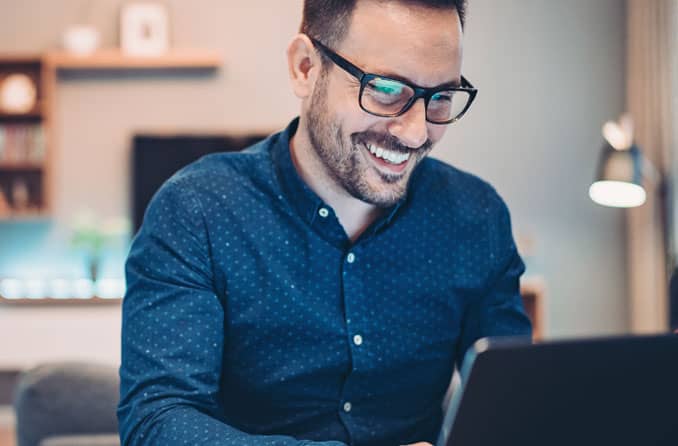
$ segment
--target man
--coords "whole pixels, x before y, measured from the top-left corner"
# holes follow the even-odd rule
[[[240,153],[210,155],[179,172],[164,185],[152,201],[127,263],[128,292],[124,302],[120,424],[123,445],[395,445],[434,441],[441,423],[441,404],[454,368],[472,342],[483,336],[529,335],[530,329],[517,289],[524,266],[514,247],[507,208],[489,184],[426,156],[447,130],[469,107],[476,92],[461,74],[463,1],[305,0],[302,31],[288,46],[288,61],[292,88],[301,101],[301,115],[286,130]]]

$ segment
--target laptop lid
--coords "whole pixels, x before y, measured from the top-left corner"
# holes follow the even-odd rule
[[[553,445],[674,446],[678,444],[678,335],[667,335],[560,341],[532,345],[525,341],[481,339],[468,351],[461,372],[462,386],[454,393],[447,410],[436,446],[485,446],[508,445],[533,446]]]

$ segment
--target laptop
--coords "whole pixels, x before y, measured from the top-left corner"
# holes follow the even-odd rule
[[[467,353],[460,372],[462,384],[453,394],[447,409],[436,446],[608,446],[678,446],[678,335],[660,335],[559,341],[533,345],[525,340],[480,339]]]

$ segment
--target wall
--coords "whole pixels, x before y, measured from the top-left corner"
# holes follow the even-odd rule
[[[558,1],[526,0],[507,2],[471,0],[465,54],[465,72],[481,89],[472,113],[449,134],[442,158],[466,168],[490,180],[506,199],[512,212],[515,233],[531,235],[535,240],[535,256],[532,271],[545,275],[549,291],[548,332],[551,336],[615,333],[627,330],[628,310],[625,277],[625,248],[623,211],[597,206],[588,197],[588,187],[592,181],[602,139],[600,128],[606,120],[617,117],[623,110],[625,86],[625,2],[616,0],[590,1]]]
[[[586,197],[601,142],[600,124],[623,111],[625,12],[623,0],[596,0],[499,2],[490,0],[471,0],[466,42],[464,72],[481,90],[471,113],[450,131],[434,155],[486,178],[496,186],[512,210],[515,232],[536,240],[536,254],[529,260],[531,273],[544,275],[548,286],[548,332],[553,336],[622,332],[627,329],[627,299],[625,287],[623,221],[621,212],[597,207]],[[58,93],[60,141],[55,182],[55,220],[49,223],[0,225],[0,276],[35,274],[73,277],[83,274],[80,260],[67,249],[68,227],[75,211],[87,207],[106,217],[128,213],[128,160],[130,137],[139,130],[168,129],[257,131],[281,128],[296,112],[299,104],[290,92],[284,56],[285,46],[298,26],[302,0],[167,1],[172,11],[172,33],[174,46],[216,48],[224,57],[225,65],[216,76],[136,73],[84,73],[61,75]],[[112,362],[117,361],[119,316],[115,307],[96,309],[0,309],[0,351],[19,353],[19,349],[7,350],[4,344],[10,335],[29,348],[42,345],[47,333],[29,327],[70,327],[66,334],[48,334],[62,355],[88,355]],[[88,13],[83,11],[83,1],[0,0],[0,51],[41,51],[58,45],[61,31],[69,24],[85,20],[101,29],[105,46],[116,43],[118,0],[98,0]],[[123,249],[110,257],[104,275],[121,277]],[[46,351],[37,347],[14,361],[29,364],[40,359]],[[99,319],[110,331],[105,339],[91,337]]]

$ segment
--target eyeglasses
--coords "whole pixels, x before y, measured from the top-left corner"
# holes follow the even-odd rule
[[[427,121],[434,124],[450,124],[459,120],[468,111],[478,91],[462,75],[461,80],[461,87],[449,84],[431,88],[420,87],[405,81],[386,76],[365,72],[315,39],[309,37],[315,46],[334,63],[360,81],[359,104],[364,111],[373,115],[383,117],[396,117],[406,113],[419,98],[424,98]]]

